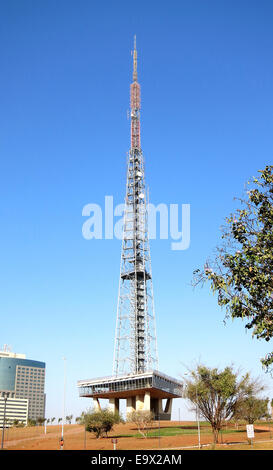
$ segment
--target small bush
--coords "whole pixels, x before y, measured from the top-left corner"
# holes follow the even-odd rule
[[[103,436],[103,434],[107,434],[113,429],[114,425],[124,421],[123,420],[118,413],[114,413],[105,408],[100,411],[93,411],[87,412],[84,416],[84,422],[86,431],[95,433],[96,438],[99,438]]]

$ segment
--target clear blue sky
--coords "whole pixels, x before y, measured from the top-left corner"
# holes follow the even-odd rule
[[[106,195],[113,195],[116,204],[123,202],[125,190],[126,154],[129,148],[129,123],[127,118],[133,37],[136,33],[139,55],[139,77],[142,88],[142,145],[145,155],[151,203],[191,203],[191,243],[189,251],[171,252],[170,241],[154,241],[151,245],[159,348],[160,370],[178,378],[188,365],[200,360],[211,366],[222,366],[232,363],[263,377],[272,388],[272,380],[263,373],[258,359],[272,346],[252,339],[239,320],[223,325],[224,314],[207,288],[195,290],[190,286],[193,270],[203,264],[219,240],[219,228],[234,206],[233,196],[241,196],[245,182],[267,164],[272,163],[273,130],[273,5],[272,1],[244,0],[139,1],[135,3],[126,1],[50,0],[10,0],[0,5],[1,72],[0,77],[0,144],[1,160],[0,183],[1,248],[0,255],[0,305],[1,317],[0,344],[11,344],[14,351],[27,353],[26,357],[47,362],[47,416],[62,416],[63,356],[67,357],[67,413],[77,415],[90,404],[89,400],[77,398],[76,380],[111,374],[121,243],[117,240],[84,240],[81,231],[83,222],[82,207],[89,202],[102,204]],[[189,416],[182,401],[176,402],[175,411],[180,407],[183,418]]]

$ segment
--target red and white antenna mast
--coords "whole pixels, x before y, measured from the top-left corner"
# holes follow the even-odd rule
[[[137,80],[137,57],[136,40],[136,36],[134,36],[134,40],[133,63],[133,82],[130,87],[130,95],[131,99],[130,101],[131,113],[131,150],[136,149],[140,150],[140,86]]]

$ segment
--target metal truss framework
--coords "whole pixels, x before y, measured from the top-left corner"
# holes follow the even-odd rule
[[[130,87],[131,95],[131,146],[128,157],[127,166],[127,176],[122,245],[118,303],[117,312],[113,373],[115,375],[126,373],[140,374],[153,369],[158,369],[158,361],[156,331],[153,292],[150,249],[149,245],[144,164],[144,160],[140,142],[140,86],[137,80],[137,52],[135,39],[133,58],[133,82]]]

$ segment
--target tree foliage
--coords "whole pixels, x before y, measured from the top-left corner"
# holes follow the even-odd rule
[[[268,406],[269,400],[268,398],[264,399],[260,399],[253,396],[251,396],[238,403],[235,410],[235,417],[238,419],[244,419],[247,423],[252,424],[256,421],[262,418],[270,418],[268,411]]]
[[[226,317],[245,319],[245,328],[251,330],[254,337],[268,341],[273,337],[273,213],[273,166],[267,166],[264,170],[259,171],[260,175],[248,183],[250,188],[244,199],[239,199],[241,207],[228,217],[222,231],[222,245],[216,248],[214,259],[208,261],[202,270],[198,269],[194,271],[194,286],[209,280],[212,291],[218,295],[218,304],[226,309]],[[261,360],[266,368],[273,363],[273,351]]]
[[[37,424],[41,425],[45,423],[44,422],[46,421],[46,418],[40,417],[39,416],[36,420]]]
[[[65,419],[67,420],[65,421],[69,423],[67,424],[71,424],[73,417],[73,415],[67,415]]]
[[[17,428],[23,427],[25,426],[24,422],[16,419],[14,420],[13,421],[13,426]]]
[[[36,426],[36,420],[29,418],[27,421],[27,426],[34,427],[32,426]]]
[[[251,379],[249,372],[240,377],[238,371],[234,371],[232,366],[228,367],[221,371],[216,368],[209,368],[203,365],[199,365],[194,369],[189,371],[190,377],[185,380],[186,384],[184,391],[184,397],[188,399],[205,419],[210,423],[214,437],[214,442],[217,443],[219,433],[225,420],[233,418],[239,403],[241,403],[250,396],[255,396],[264,389],[257,379]]]
[[[96,436],[96,438],[100,438],[104,434],[106,434],[112,430],[115,424],[122,422],[122,419],[118,413],[113,413],[107,409],[103,409],[99,411],[92,410],[84,414],[83,419],[85,426],[86,431],[93,432]]]
[[[85,412],[83,411],[80,416],[79,416],[75,418],[75,422],[80,425],[85,425],[85,420],[86,415],[90,414],[90,411]]]
[[[145,438],[147,438],[148,429],[151,425],[152,424],[154,419],[154,415],[151,411],[147,410],[140,410],[136,411],[132,411],[132,412],[127,414],[127,421],[132,422],[137,426],[138,430],[139,433]]]

